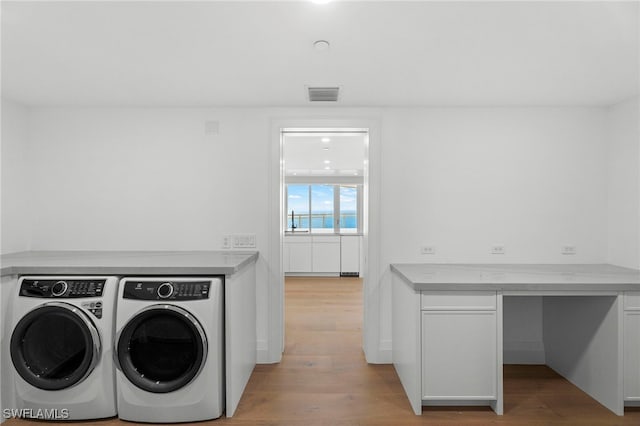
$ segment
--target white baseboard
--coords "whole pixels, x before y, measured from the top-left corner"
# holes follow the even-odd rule
[[[280,363],[281,357],[277,359],[273,359],[269,352],[268,347],[266,340],[259,340],[256,342],[257,354],[256,360],[257,364],[269,364]]]
[[[265,349],[261,349],[263,350],[257,350],[257,358],[256,360],[257,364],[271,364],[275,363],[270,359],[268,351]]]
[[[372,364],[392,364],[392,344],[391,340],[381,340],[377,352],[373,354],[365,352],[367,363]]]

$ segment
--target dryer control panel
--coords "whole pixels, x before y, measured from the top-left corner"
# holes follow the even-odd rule
[[[208,299],[211,281],[168,281],[164,280],[160,281],[126,281],[123,292],[123,299],[159,301],[169,300],[176,301],[184,301]]]
[[[66,278],[64,279],[24,279],[21,285],[19,295],[25,297],[48,298],[77,298],[100,297],[102,296],[106,279],[72,279]]]

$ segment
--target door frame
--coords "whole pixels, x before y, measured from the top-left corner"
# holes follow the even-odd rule
[[[284,233],[284,225],[282,219],[282,211],[284,204],[284,177],[282,139],[282,130],[299,129],[329,131],[339,129],[351,129],[368,130],[368,147],[367,151],[368,171],[365,175],[364,185],[366,189],[364,202],[366,211],[363,234],[363,349],[368,363],[388,362],[380,344],[380,285],[382,274],[380,263],[380,223],[381,127],[379,119],[366,117],[342,118],[318,118],[272,118],[270,128],[270,144],[271,154],[269,184],[269,247],[269,275],[267,295],[268,301],[267,346],[264,351],[259,351],[259,362],[268,363],[276,363],[281,360],[285,342],[284,329],[284,274],[282,253]]]

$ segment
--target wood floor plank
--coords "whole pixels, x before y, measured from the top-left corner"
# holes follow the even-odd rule
[[[297,278],[287,278],[285,288],[286,297],[285,326],[286,338],[285,351],[281,364],[257,365],[234,417],[193,424],[214,426],[221,425],[360,426],[463,425],[556,425],[561,426],[592,425],[597,426],[640,425],[640,409],[628,409],[624,417],[616,416],[546,366],[504,366],[505,414],[499,417],[487,407],[424,407],[422,417],[414,415],[392,365],[367,365],[362,350],[362,281],[357,278]],[[125,426],[133,423],[111,419],[91,422],[74,422],[73,425],[104,426]],[[32,424],[42,426],[43,422],[9,420],[7,426]]]

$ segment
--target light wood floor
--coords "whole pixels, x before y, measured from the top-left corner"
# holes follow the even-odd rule
[[[367,365],[361,349],[362,321],[362,281],[354,278],[286,278],[286,347],[281,364],[257,365],[234,417],[197,424],[222,425],[298,425],[304,426],[381,425],[552,425],[640,425],[640,409],[627,409],[625,417],[618,417],[545,366],[504,366],[505,416],[497,416],[488,408],[425,408],[421,417],[413,415],[401,385],[391,365]],[[124,426],[132,423],[112,419],[86,423],[94,426]],[[23,425],[31,422],[13,420],[7,424]]]

